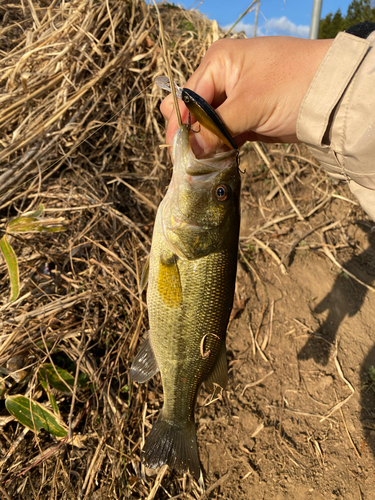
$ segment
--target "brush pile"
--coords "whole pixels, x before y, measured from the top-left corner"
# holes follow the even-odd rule
[[[21,394],[50,409],[54,399],[62,422],[74,439],[60,441],[45,429],[35,434],[8,414],[1,398],[0,477],[0,497],[5,498],[146,498],[155,481],[146,478],[140,467],[140,447],[151,418],[160,403],[144,388],[133,388],[128,376],[128,370],[139,340],[147,328],[144,299],[139,292],[141,268],[149,249],[155,211],[169,181],[170,165],[167,150],[157,146],[164,141],[163,120],[158,108],[163,93],[153,83],[156,76],[167,74],[162,55],[156,10],[140,0],[71,0],[0,2],[0,221],[3,228],[11,218],[45,205],[47,216],[64,217],[67,231],[53,234],[36,233],[23,235],[11,241],[19,262],[21,290],[18,300],[9,304],[9,277],[4,261],[0,260],[0,362],[2,398]],[[206,50],[218,36],[218,26],[196,12],[167,5],[161,7],[176,80],[181,86],[197,65]],[[41,369],[51,365],[72,375],[74,381],[63,390],[41,385]]]

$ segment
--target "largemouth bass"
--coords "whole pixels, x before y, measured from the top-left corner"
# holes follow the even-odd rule
[[[233,301],[235,284],[240,217],[240,179],[235,150],[217,154],[210,158],[196,159],[190,147],[188,129],[182,125],[175,134],[172,153],[174,161],[173,176],[165,197],[158,208],[149,259],[147,299],[150,329],[149,337],[141,347],[131,367],[130,377],[137,382],[143,383],[160,370],[164,394],[164,406],[147,439],[144,448],[145,463],[152,469],[166,464],[180,472],[190,472],[198,479],[200,472],[194,413],[199,388],[203,382],[211,390],[216,384],[224,389],[227,381],[227,367],[225,343],[226,332]]]

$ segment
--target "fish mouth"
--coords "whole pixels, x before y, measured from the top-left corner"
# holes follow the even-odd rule
[[[173,232],[177,230],[187,230],[195,232],[203,231],[202,225],[201,225],[190,220],[183,220],[179,218],[172,214],[170,221],[166,222],[162,221],[163,231],[166,237],[166,233],[169,231]]]
[[[206,158],[197,159],[192,150],[190,145],[189,132],[186,126],[182,125],[177,130],[174,138],[172,154],[175,166],[182,168],[185,174],[194,177],[217,173],[233,166],[233,159],[237,157],[238,152],[234,149],[227,151],[217,153]]]
[[[220,245],[221,238],[217,227],[224,221],[226,211],[224,207],[220,207],[214,195],[214,188],[219,183],[235,184],[238,173],[237,158],[238,152],[234,150],[216,153],[210,157],[200,159],[196,158],[190,146],[189,133],[185,126],[180,126],[176,132],[174,137],[172,154],[174,162],[172,178],[165,197],[162,202],[160,212],[160,219],[162,230],[165,240],[171,251],[183,260],[201,257],[206,255],[213,249]]]

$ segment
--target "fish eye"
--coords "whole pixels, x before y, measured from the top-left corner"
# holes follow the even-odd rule
[[[215,190],[215,195],[217,199],[217,200],[221,202],[226,200],[230,197],[231,193],[231,190],[229,186],[222,184],[221,184],[217,186]]]

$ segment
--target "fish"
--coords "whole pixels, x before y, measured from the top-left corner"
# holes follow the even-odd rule
[[[238,146],[222,120],[214,108],[211,107],[202,97],[192,90],[186,87],[180,88],[174,81],[174,85],[176,90],[176,96],[184,102],[190,113],[203,127],[209,130],[217,136],[225,144],[231,149],[238,150]],[[155,83],[161,88],[171,91],[169,78],[165,76],[160,76],[155,79]]]
[[[199,389],[203,383],[212,392],[216,386],[224,389],[227,383],[226,332],[234,297],[240,220],[240,193],[241,181],[235,150],[218,153],[208,158],[197,159],[190,146],[189,130],[183,125],[178,128],[173,139],[172,156],[174,163],[172,178],[166,194],[158,208],[154,228],[150,253],[142,280],[142,287],[147,283],[147,300],[150,331],[131,365],[130,376],[136,383],[144,383],[160,371],[164,396],[164,405],[145,442],[143,450],[145,464],[150,468],[157,468],[166,464],[180,473],[190,472],[197,480],[200,475],[200,465],[196,434],[195,409]]]

